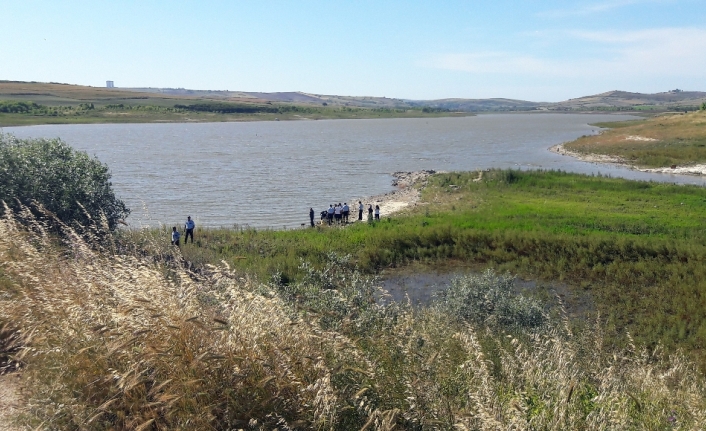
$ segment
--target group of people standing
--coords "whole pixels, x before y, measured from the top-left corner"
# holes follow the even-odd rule
[[[330,205],[328,209],[321,211],[320,216],[321,224],[326,223],[329,225],[336,224],[348,224],[351,210],[350,206],[346,203],[342,204],[341,203],[335,204],[336,203]],[[373,214],[375,220],[380,220],[380,210],[379,205],[376,205],[374,210],[372,204],[368,204],[368,221],[373,221]],[[362,221],[365,207],[361,200],[358,203],[358,221]],[[311,226],[314,227],[315,225],[314,219],[315,215],[314,209],[311,207],[309,213]]]
[[[184,229],[185,240],[184,241],[185,245],[188,241],[189,237],[191,237],[192,245],[194,240],[193,232],[195,228],[195,223],[190,216],[187,216],[187,221],[185,222]],[[172,230],[171,237],[171,244],[174,245],[179,246],[180,244],[181,233],[178,231],[175,225]]]
[[[331,204],[328,209],[320,213],[322,225],[325,221],[328,225],[337,224],[345,224],[349,223],[350,212],[350,208],[347,203]],[[184,245],[188,242],[189,236],[193,245],[194,237],[193,233],[195,228],[195,222],[188,215],[184,227]],[[375,220],[380,220],[380,208],[378,204],[373,208],[372,204],[369,204],[367,210],[369,223]],[[179,247],[182,234],[178,231],[176,226],[173,226],[171,234],[171,244]],[[359,200],[358,205],[358,221],[362,221],[365,207],[363,203]],[[315,215],[314,209],[311,207],[309,213],[311,225],[313,228],[315,225],[314,219]]]

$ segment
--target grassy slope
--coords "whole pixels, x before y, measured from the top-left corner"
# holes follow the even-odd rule
[[[197,246],[183,246],[184,256],[196,266],[225,260],[236,269],[266,277],[277,271],[285,282],[299,277],[299,258],[323,264],[329,251],[350,253],[361,268],[368,271],[415,262],[440,263],[452,260],[480,266],[489,266],[541,280],[561,280],[578,292],[589,291],[598,309],[618,336],[628,330],[637,340],[650,344],[660,342],[669,348],[685,347],[698,357],[706,344],[706,268],[701,264],[706,257],[704,224],[706,211],[706,189],[695,187],[640,182],[553,172],[521,172],[493,171],[483,181],[474,183],[477,173],[435,175],[424,193],[425,205],[418,206],[410,215],[372,225],[362,224],[343,229],[310,229],[287,231],[250,231],[211,230],[199,232]]]
[[[102,243],[105,253],[64,229],[66,244],[58,247],[38,223],[32,233],[24,233],[12,219],[0,218],[0,265],[11,279],[15,291],[0,290],[0,362],[2,366],[3,341],[19,340],[21,347],[9,357],[24,362],[22,378],[27,405],[21,424],[27,429],[161,430],[302,429],[333,430],[413,430],[468,429],[479,430],[698,429],[706,420],[706,391],[702,377],[683,356],[645,352],[632,346],[617,351],[606,343],[599,324],[574,333],[559,321],[532,331],[505,325],[500,320],[467,321],[456,307],[412,308],[394,303],[383,307],[375,301],[374,282],[339,260],[320,271],[310,271],[301,283],[264,285],[215,266],[197,275],[186,271],[179,250],[162,242],[148,244],[139,254],[116,253],[110,241]],[[473,296],[487,305],[487,283],[498,284],[484,275]],[[454,304],[478,309],[476,299],[467,304],[460,295]],[[3,333],[3,322],[13,324]]]
[[[599,124],[599,126],[612,128],[597,136],[586,136],[564,145],[567,149],[585,154],[602,154],[624,159],[627,163],[643,167],[668,167],[672,165],[686,165],[700,163],[706,163],[706,111],[697,111],[687,114],[673,114],[661,116],[638,122],[612,123]],[[642,141],[628,139],[634,136],[651,139]]]

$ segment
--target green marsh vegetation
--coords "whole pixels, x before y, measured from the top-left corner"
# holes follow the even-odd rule
[[[195,245],[183,247],[184,258],[196,267],[226,261],[233,269],[265,279],[276,273],[285,284],[301,278],[300,258],[321,266],[331,251],[351,255],[358,268],[367,273],[375,273],[381,269],[419,263],[435,266],[455,262],[481,269],[488,267],[533,279],[566,283],[573,290],[590,294],[616,343],[624,343],[627,331],[642,345],[654,346],[660,343],[670,350],[679,347],[689,350],[704,368],[703,355],[706,339],[706,269],[702,264],[706,256],[706,190],[698,187],[643,182],[556,172],[486,171],[479,182],[477,173],[437,174],[423,191],[423,203],[406,215],[372,224],[355,224],[344,229],[319,228],[284,231],[216,229],[201,230]],[[152,232],[155,237],[166,237],[166,233]]]
[[[69,239],[64,246],[57,245],[40,222],[26,230],[8,214],[0,220],[0,251],[3,274],[15,287],[0,293],[1,359],[21,367],[29,409],[17,420],[34,429],[136,429],[140,430],[195,429],[371,429],[380,430],[501,429],[695,429],[706,421],[706,386],[692,363],[679,353],[636,346],[630,339],[623,349],[610,344],[599,320],[577,331],[562,318],[552,318],[544,306],[532,298],[519,299],[507,293],[508,279],[491,271],[455,280],[445,295],[430,306],[418,309],[399,303],[380,304],[374,276],[361,273],[349,257],[329,253],[323,266],[302,262],[298,280],[285,283],[280,279],[259,282],[223,265],[206,267],[197,274],[185,269],[179,249],[143,239],[140,253],[121,252],[123,240],[97,245],[67,230],[62,236]]]
[[[564,148],[584,154],[598,154],[611,156],[628,164],[640,167],[653,168],[690,165],[706,162],[706,111],[700,110],[686,114],[666,114],[641,121],[633,122],[596,124],[600,127],[609,127],[610,129],[596,136],[585,136],[566,144]]]

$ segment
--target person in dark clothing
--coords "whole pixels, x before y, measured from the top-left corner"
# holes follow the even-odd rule
[[[372,204],[369,204],[368,211],[368,222],[372,222],[373,220],[373,209]]]
[[[195,227],[195,223],[194,222],[189,215],[185,224],[185,239],[184,243],[186,244],[188,241],[189,236],[191,236],[191,239],[192,245],[194,240],[193,233]]]
[[[314,227],[314,212],[313,208],[310,208],[309,214],[310,218],[311,227]]]
[[[359,201],[358,212],[359,212],[358,216],[358,220],[361,221],[362,221],[362,217],[364,208],[364,206],[361,201]]]

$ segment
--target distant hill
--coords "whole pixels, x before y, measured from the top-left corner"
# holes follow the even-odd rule
[[[0,80],[0,100],[23,100],[52,105],[78,104],[88,101],[98,101],[104,103],[157,104],[163,106],[206,100],[252,104],[288,104],[318,106],[344,106],[370,108],[394,108],[398,109],[428,107],[443,110],[464,112],[507,111],[580,111],[603,110],[645,110],[694,109],[706,101],[706,92],[674,90],[660,93],[649,94],[614,91],[552,103],[499,98],[473,99],[454,98],[431,100],[416,100],[369,96],[349,96],[327,95],[299,92],[252,92],[221,90],[196,90],[180,88],[106,88],[54,83],[21,82]]]
[[[468,111],[472,112],[481,111],[503,111],[526,110],[531,110],[538,109],[546,104],[541,103],[521,100],[498,98],[492,98],[488,99],[447,99],[414,101],[407,101],[414,106],[427,106],[436,108],[447,109],[453,111]]]
[[[178,89],[125,89],[131,91],[154,92],[176,96],[215,98],[223,100],[248,99],[257,102],[285,103],[376,108],[398,108],[429,107],[452,111],[473,112],[498,111],[558,111],[577,110],[581,111],[602,110],[658,110],[681,109],[687,107],[696,108],[706,101],[706,92],[675,90],[652,94],[635,93],[622,91],[611,91],[599,94],[552,103],[501,98],[471,99],[454,98],[430,100],[419,100],[366,96],[348,96],[326,95],[297,92],[272,92],[205,91]]]
[[[694,106],[698,106],[706,101],[706,92],[690,91],[677,90],[651,94],[635,93],[620,91],[611,91],[595,95],[583,97],[546,105],[549,109],[587,109],[617,107],[623,107],[627,108],[632,107],[649,106],[671,108],[671,107]]]

